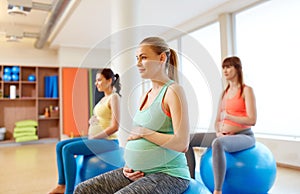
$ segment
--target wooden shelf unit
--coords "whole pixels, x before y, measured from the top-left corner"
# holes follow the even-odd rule
[[[39,139],[50,138],[60,139],[60,117],[58,113],[53,117],[41,118],[45,111],[46,107],[55,107],[59,110],[55,112],[57,113],[60,111],[59,97],[55,98],[45,98],[45,76],[56,76],[60,79],[59,67],[47,67],[31,66],[9,65],[0,65],[0,127],[6,127],[6,136],[4,141],[1,141],[1,143],[9,142],[13,141],[13,131],[15,127],[15,122],[22,120],[32,119],[38,121],[37,134]],[[12,67],[15,66],[19,67],[19,81],[3,81],[5,67]],[[16,99],[10,99],[10,85],[16,85]],[[28,81],[28,76],[33,74],[37,79],[34,81]],[[58,92],[59,90],[59,83],[58,85]]]

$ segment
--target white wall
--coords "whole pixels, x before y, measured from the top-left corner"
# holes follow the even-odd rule
[[[257,141],[262,143],[268,147],[271,151],[277,163],[293,167],[300,168],[300,151],[299,153],[300,142],[299,140],[285,139],[281,137],[277,138],[271,138],[261,137],[258,135],[256,135]]]
[[[93,49],[81,48],[61,47],[58,51],[58,58],[60,66],[65,67],[72,67],[93,68],[98,68],[105,67],[109,65],[110,59],[110,50],[101,49],[97,48]]]
[[[98,49],[94,49],[92,50],[83,48],[79,48],[61,47],[58,51],[49,49],[38,49],[34,48],[34,44],[31,40],[27,42],[20,42],[0,43],[0,64],[15,65],[36,66],[40,66],[73,67],[97,68],[106,66],[110,59],[110,50]]]
[[[0,64],[5,65],[5,64],[12,65],[17,65],[38,66],[59,66],[59,64],[57,56],[57,52],[54,50],[44,49],[40,50],[33,47],[33,42],[29,41],[24,43],[18,42],[1,43],[0,46]]]

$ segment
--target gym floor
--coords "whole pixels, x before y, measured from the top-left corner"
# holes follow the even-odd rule
[[[0,193],[11,194],[42,194],[46,193],[56,186],[57,180],[57,174],[55,150],[55,143],[46,143],[44,144],[33,144],[18,146],[10,146],[0,147],[0,164],[1,168],[0,173]],[[269,193],[272,194],[280,194],[284,193],[293,194],[297,194],[300,190],[300,186],[299,182],[300,178],[300,171],[288,168],[278,167],[277,176],[275,183]],[[196,149],[197,159],[202,152]],[[198,165],[195,169],[199,169]]]

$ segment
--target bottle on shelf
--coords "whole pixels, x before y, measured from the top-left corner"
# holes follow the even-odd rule
[[[50,112],[48,107],[47,108],[46,106],[44,115],[46,118],[50,117]]]

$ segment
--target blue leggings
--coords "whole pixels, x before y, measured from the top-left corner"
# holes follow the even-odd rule
[[[62,185],[66,185],[66,189],[65,194],[71,194],[73,193],[76,177],[76,161],[73,155],[88,155],[97,154],[108,151],[114,150],[119,148],[118,140],[94,139],[90,140],[86,138],[75,138],[59,142],[56,146],[57,165],[58,169],[58,184]]]

